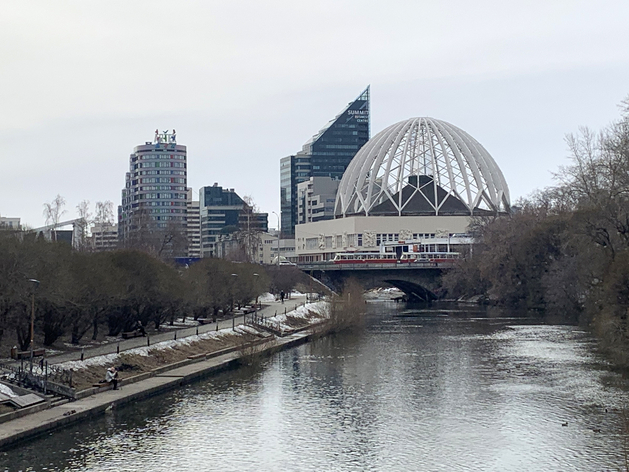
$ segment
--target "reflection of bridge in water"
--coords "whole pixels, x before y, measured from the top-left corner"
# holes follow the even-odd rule
[[[366,289],[391,285],[403,291],[409,301],[429,301],[437,298],[434,292],[440,285],[440,280],[442,272],[453,267],[455,262],[370,263],[345,263],[341,264],[330,261],[323,262],[299,263],[298,267],[303,271],[311,275],[332,288],[340,289],[349,278],[354,278]]]

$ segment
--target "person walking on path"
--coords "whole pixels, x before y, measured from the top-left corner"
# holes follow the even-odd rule
[[[284,291],[281,291],[280,294],[281,303],[283,304],[284,302],[285,295]]]

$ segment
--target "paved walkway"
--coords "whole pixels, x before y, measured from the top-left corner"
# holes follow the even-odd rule
[[[100,346],[87,348],[83,350],[84,359],[114,353],[136,348],[154,344],[176,338],[178,339],[197,334],[208,332],[232,328],[233,324],[237,326],[244,323],[245,316],[249,317],[252,315],[238,315],[233,319],[229,319],[207,324],[176,329],[171,328],[158,334],[150,334],[146,337],[139,337],[106,344]],[[307,295],[297,295],[282,303],[278,301],[266,302],[262,305],[262,309],[258,311],[258,315],[267,318],[284,313],[284,309],[288,312],[305,303]],[[47,357],[48,364],[57,364],[70,361],[76,361],[81,359],[81,350],[77,350]],[[19,365],[19,361],[13,364]]]
[[[112,409],[123,404],[144,398],[166,390],[172,389],[208,375],[214,371],[223,369],[235,363],[241,355],[237,351],[166,371],[133,383],[127,383],[122,378],[119,390],[109,390],[71,402],[15,419],[2,424],[0,428],[0,451],[16,442],[89,417]],[[272,348],[284,348],[304,342],[308,339],[308,334],[303,332],[293,334],[280,339],[276,339],[261,347],[261,350]],[[294,309],[294,304],[289,306]]]

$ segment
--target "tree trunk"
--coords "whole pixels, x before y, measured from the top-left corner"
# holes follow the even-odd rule
[[[93,329],[92,340],[96,340],[98,335],[98,317],[96,316],[94,316],[93,321]]]

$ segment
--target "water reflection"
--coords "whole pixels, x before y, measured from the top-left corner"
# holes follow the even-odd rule
[[[129,471],[215,470],[302,471],[337,470],[347,471],[482,470],[601,470],[622,468],[624,451],[620,435],[625,392],[622,382],[594,353],[591,338],[573,326],[546,325],[538,319],[516,317],[496,309],[431,306],[407,308],[393,304],[373,303],[364,332],[327,337],[279,354],[255,366],[223,374],[196,385],[120,409],[82,425],[56,432],[0,456],[0,470]]]

